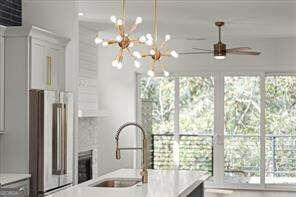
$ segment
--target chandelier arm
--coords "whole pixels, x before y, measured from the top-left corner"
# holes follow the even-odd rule
[[[163,72],[164,70],[165,72],[165,68],[164,63],[163,65],[161,60],[159,60],[160,66]]]
[[[105,40],[109,43],[107,44],[110,45],[118,43],[116,40]]]
[[[153,60],[149,67],[151,69],[149,70],[155,71],[155,68],[156,60]]]
[[[142,43],[138,40],[140,39],[130,39],[130,42],[132,42],[136,44],[140,44]]]
[[[116,61],[117,59],[120,63],[123,59],[123,49],[120,49],[116,57]]]
[[[167,42],[165,41],[163,41],[160,46],[160,50],[164,48],[164,47]]]
[[[151,57],[153,56],[150,54],[142,54],[142,58]]]
[[[128,33],[129,34],[133,33],[137,28],[138,26],[135,22],[134,24],[131,28]]]
[[[135,60],[136,60],[136,57],[134,56],[129,48],[126,48],[130,56]]]

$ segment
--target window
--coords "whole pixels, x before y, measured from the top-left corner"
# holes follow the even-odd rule
[[[225,182],[232,182],[236,183],[240,182],[245,183],[249,182],[250,183],[254,182],[258,183],[258,181],[250,181],[251,177],[255,178],[260,176],[260,77],[254,76],[227,76],[225,79],[225,92],[224,96],[225,108],[225,130],[224,134],[225,138],[224,148],[225,160],[224,166],[225,178]]]
[[[296,184],[296,76],[267,76],[265,84],[266,94],[266,128],[265,126],[266,134],[266,159],[265,182],[272,184],[278,183],[283,184]]]
[[[179,114],[180,142],[180,169],[207,171],[212,172],[213,162],[212,155],[213,157],[213,147],[214,125],[214,82],[212,77],[179,77],[180,91],[180,110]]]
[[[150,139],[152,144],[151,167],[157,169],[168,169],[173,168],[173,146],[174,124],[174,115],[175,111],[174,107],[175,91],[174,93],[175,86],[175,82],[173,78],[158,77],[152,78],[145,77],[141,79],[141,92],[142,112],[141,117],[144,123],[144,126],[149,133]]]

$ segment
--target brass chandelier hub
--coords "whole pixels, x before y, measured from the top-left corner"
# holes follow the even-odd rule
[[[125,49],[129,47],[130,43],[130,39],[126,36],[124,36],[121,42],[118,42],[118,45],[123,49]]]
[[[156,61],[160,60],[162,56],[161,52],[157,50],[153,56],[152,54],[152,58],[155,62]]]

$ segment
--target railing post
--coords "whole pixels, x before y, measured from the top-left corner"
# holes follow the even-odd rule
[[[214,175],[214,136],[211,136],[212,142],[211,151],[212,151],[211,155],[212,153],[211,158],[212,156],[211,165],[211,173],[213,177]]]
[[[276,138],[274,135],[272,138],[272,151],[273,165],[273,177],[275,175],[276,169]]]
[[[151,153],[151,157],[150,155],[151,161],[151,169],[154,169],[154,148],[155,150],[154,145],[154,139],[155,135],[153,133],[151,136],[151,151],[152,149]]]

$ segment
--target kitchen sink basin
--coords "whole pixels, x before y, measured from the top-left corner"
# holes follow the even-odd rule
[[[94,187],[104,187],[115,188],[130,187],[137,184],[138,183],[142,181],[139,179],[109,179],[105,180],[95,183],[89,186]]]

